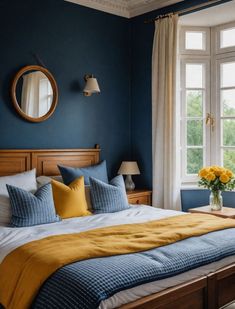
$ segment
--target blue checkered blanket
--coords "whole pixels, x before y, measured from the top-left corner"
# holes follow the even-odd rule
[[[140,253],[131,254],[102,258],[96,258],[71,264],[60,269],[49,278],[42,287],[33,304],[33,309],[90,309],[97,308],[100,302],[110,297],[119,291],[134,287],[138,285],[170,277],[209,263],[214,262],[231,255],[235,255],[235,229],[229,229],[215,232],[198,237],[193,237],[170,245]]]

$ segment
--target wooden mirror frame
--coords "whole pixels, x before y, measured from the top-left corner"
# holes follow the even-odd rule
[[[44,121],[50,117],[54,112],[58,102],[58,89],[57,84],[52,74],[45,68],[41,66],[35,65],[24,66],[21,70],[18,71],[13,80],[11,88],[11,96],[13,103],[13,105],[19,115],[25,119],[31,122],[40,122]],[[25,113],[23,112],[18,103],[16,95],[16,90],[17,84],[20,78],[26,72],[31,71],[33,70],[40,71],[46,75],[49,80],[50,81],[53,92],[53,98],[51,106],[48,112],[44,115],[40,117],[36,118],[29,116]]]

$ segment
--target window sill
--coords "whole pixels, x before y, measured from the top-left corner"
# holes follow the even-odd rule
[[[208,190],[202,187],[200,187],[196,184],[191,184],[193,183],[188,184],[184,183],[182,185],[181,183],[180,189],[183,190],[193,190],[191,189],[195,190],[198,189],[203,190],[201,189]]]

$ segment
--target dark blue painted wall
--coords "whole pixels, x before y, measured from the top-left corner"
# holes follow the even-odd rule
[[[114,175],[123,159],[136,159],[140,165],[141,175],[134,178],[139,186],[152,187],[151,124],[151,59],[154,28],[153,24],[144,25],[143,20],[180,8],[189,7],[203,1],[189,0],[170,7],[137,17],[130,20],[84,7],[60,0],[10,0],[0,0],[0,37],[1,41],[0,56],[0,148],[81,148],[92,147],[98,142],[102,147],[102,157],[108,161],[109,175]],[[16,114],[13,108],[9,93],[12,79],[17,70],[23,66],[37,63],[31,53],[37,53],[58,82],[59,91],[59,104],[53,116],[47,121],[37,124],[26,122]],[[102,93],[88,98],[82,95],[83,77],[87,73],[93,73],[98,79]]]
[[[184,189],[186,190],[181,190],[181,197],[182,211],[183,211],[187,212],[190,208],[194,208],[208,205],[209,198],[210,194],[210,190],[200,189]],[[222,192],[223,202],[223,206],[235,208],[235,192],[232,192],[228,191],[226,192]]]
[[[127,158],[130,154],[130,85],[129,20],[60,0],[22,0],[0,0],[0,36],[1,40],[0,57],[0,148],[90,148],[99,143],[102,149],[102,158],[107,159],[110,175],[114,174],[119,166],[121,160]],[[11,81],[15,73],[23,66],[37,63],[30,53],[37,53],[47,67],[53,74],[58,84],[59,92],[59,104],[53,116],[48,120],[38,124],[30,123],[19,117],[13,109],[9,93]],[[83,96],[81,90],[84,85],[83,76],[87,73],[93,73],[98,79],[102,93],[88,98]]]
[[[208,2],[204,0],[188,0],[177,4],[136,17],[131,20],[131,43],[132,49],[131,53],[132,63],[131,75],[132,79],[131,84],[131,113],[132,117],[131,124],[131,135],[132,139],[131,143],[133,159],[138,161],[142,172],[141,177],[135,177],[138,186],[143,187],[143,186],[151,188],[152,186],[152,133],[151,94],[151,74],[152,48],[154,32],[154,23],[148,24],[144,24],[145,20],[151,19],[161,14],[172,12],[193,6],[201,3]]]

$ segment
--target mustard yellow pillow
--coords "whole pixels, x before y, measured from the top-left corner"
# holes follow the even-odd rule
[[[88,210],[85,193],[84,177],[82,176],[75,180],[68,186],[62,183],[52,179],[51,183],[53,191],[53,195],[55,207],[57,214],[63,219],[67,218],[84,216],[92,214]]]

